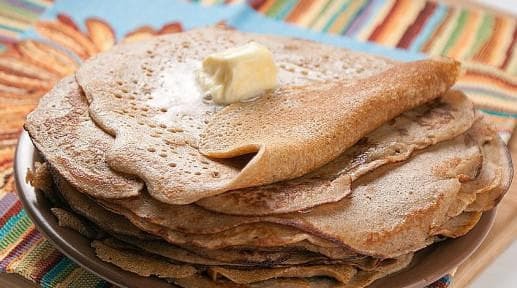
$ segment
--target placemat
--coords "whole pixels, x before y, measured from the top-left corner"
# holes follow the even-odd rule
[[[517,113],[516,95],[517,91],[516,19],[471,8],[455,7],[429,1],[397,0],[281,0],[250,1],[251,8],[240,1],[203,0],[196,4],[169,0],[156,0],[151,3],[133,0],[103,1],[99,0],[81,1],[65,0],[54,2],[47,0],[0,0],[0,39],[2,52],[0,60],[0,271],[16,273],[45,287],[67,286],[74,287],[103,287],[109,284],[81,268],[57,251],[35,228],[27,216],[16,196],[12,173],[14,146],[26,113],[32,110],[38,99],[60,78],[73,72],[81,61],[122,41],[136,41],[159,34],[174,33],[195,27],[224,21],[240,30],[301,37],[403,60],[411,60],[423,57],[421,53],[449,55],[463,60],[466,71],[457,85],[493,120],[504,139],[508,140],[515,126]],[[451,277],[444,277],[432,287],[448,287]],[[366,43],[362,41],[376,42],[382,46]]]

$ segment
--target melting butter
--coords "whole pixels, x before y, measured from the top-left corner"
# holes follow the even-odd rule
[[[202,65],[202,69],[197,76],[199,84],[206,94],[210,94],[214,102],[218,104],[228,104],[254,98],[266,90],[275,88],[278,84],[277,73],[277,69],[273,59],[273,55],[266,47],[255,42],[251,42],[242,46],[229,49],[225,51],[213,54],[204,59]]]

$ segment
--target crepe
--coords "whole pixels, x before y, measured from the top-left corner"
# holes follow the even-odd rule
[[[174,264],[161,260],[157,257],[140,254],[125,250],[116,249],[111,247],[100,241],[92,241],[92,246],[95,250],[97,256],[104,261],[112,263],[123,269],[137,274],[141,276],[149,276],[153,275],[163,278],[183,278],[192,276],[196,273],[196,269],[192,266],[179,264]]]
[[[255,188],[235,190],[200,200],[195,203],[206,209],[227,214],[244,215],[266,215],[298,211],[320,205],[326,202],[335,202],[341,199],[339,193],[332,197],[328,197],[321,190],[327,192],[333,189],[328,189],[319,183],[334,183],[335,179],[343,179],[346,174],[352,181],[384,164],[406,160],[414,151],[455,137],[466,131],[473,123],[475,118],[473,105],[461,92],[452,90],[446,93],[443,97],[404,113],[365,136],[361,140],[338,157],[324,166],[308,174],[293,180],[277,183],[271,186],[263,186]],[[273,187],[277,192],[270,191]]]
[[[266,184],[300,176],[329,161],[370,131],[404,111],[437,97],[452,85],[459,70],[458,63],[451,60],[430,60],[406,64],[398,64],[391,68],[385,60],[297,40],[264,36],[207,28],[119,46],[84,63],[75,76],[88,99],[91,118],[104,130],[116,137],[114,145],[107,153],[107,163],[115,170],[138,176],[145,181],[149,194],[163,202],[171,204],[186,204],[233,189]],[[310,122],[319,115],[336,114],[327,109],[345,110],[335,115],[351,115],[346,125],[357,122],[356,132],[348,131],[346,137],[341,130],[331,141],[330,133],[337,133],[335,122],[344,123],[339,117],[328,119],[325,125],[326,136],[314,142],[286,137],[290,140],[281,145],[271,145],[267,153],[260,152],[248,163],[249,157],[219,161],[200,155],[198,148],[199,137],[212,116],[221,107],[205,101],[195,81],[196,72],[205,56],[223,49],[247,43],[253,39],[270,48],[280,68],[289,71],[288,66],[296,65],[299,58],[308,55],[309,65],[303,63],[299,66],[321,65],[314,73],[304,67],[302,72],[279,73],[281,87],[277,97],[265,97],[253,102],[258,109],[270,99],[286,100],[300,93],[300,103],[327,90],[343,101],[307,101],[307,107],[301,104],[293,105],[285,115],[308,115],[304,109],[316,108]],[[293,74],[307,74],[308,79],[329,80],[336,70],[345,71],[343,78],[354,79],[294,88],[288,88],[287,84],[298,84]],[[358,119],[382,105],[384,113],[368,114],[368,121]],[[285,125],[298,126],[295,118],[281,120]],[[203,143],[206,155],[218,156],[209,152],[208,138]],[[314,146],[328,142],[318,153],[313,153]],[[316,129],[315,125],[300,125],[305,129]],[[379,72],[377,76],[362,80],[356,80]],[[232,156],[255,152],[248,149]],[[280,124],[272,118],[269,125]],[[293,159],[307,159],[296,164]],[[362,70],[351,70],[359,64]],[[363,94],[353,90],[362,89]],[[353,66],[345,65],[355,61]],[[386,68],[391,71],[380,72]]]
[[[36,109],[28,115],[24,127],[28,132],[34,145],[52,165],[62,175],[75,186],[92,196],[99,197],[120,198],[138,195],[138,191],[142,188],[143,184],[135,179],[111,170],[103,161],[104,152],[110,149],[113,141],[111,137],[104,133],[94,133],[101,130],[89,119],[86,102],[79,89],[72,75],[62,80],[48,93],[42,97]],[[105,195],[105,191],[109,191],[109,195]],[[84,156],[88,159],[80,159]]]
[[[60,194],[74,211],[85,217],[103,230],[126,242],[133,244],[149,252],[160,255],[166,255],[175,260],[188,263],[207,265],[243,265],[247,266],[254,265],[264,266],[268,267],[278,265],[289,265],[313,262],[322,263],[322,255],[313,253],[306,252],[311,246],[307,244],[301,244],[286,251],[250,251],[253,249],[228,250],[224,251],[218,250],[209,250],[196,247],[180,247],[164,243],[160,241],[151,241],[153,236],[145,233],[130,222],[125,218],[104,209],[86,196],[76,190],[59,175],[53,175]],[[347,254],[343,253],[333,253],[334,258],[342,258],[351,259],[355,254],[348,252]],[[363,261],[360,263],[362,267],[366,267],[367,263]],[[320,251],[325,248],[320,248],[316,249],[311,249]],[[145,239],[144,241],[138,239]]]
[[[351,155],[346,153],[336,161],[326,166],[323,170],[314,172],[307,177],[286,182],[243,190],[251,198],[259,194],[261,201],[237,201],[240,205],[232,205],[240,210],[231,211],[229,206],[223,205],[222,201],[235,202],[234,192],[226,193],[217,198],[212,197],[198,203],[206,208],[228,213],[253,214],[267,214],[294,211],[341,199],[346,194],[350,184],[349,180],[354,179],[379,165],[392,161],[400,161],[408,157],[412,151],[457,135],[469,127],[473,119],[471,103],[457,92],[450,92],[443,99],[410,111],[393,121],[394,125],[385,125],[372,134],[373,139],[387,141],[373,147],[371,143],[360,142],[351,151],[354,159],[348,159]],[[141,184],[138,180],[129,178],[115,172],[107,166],[104,153],[114,141],[94,124],[89,119],[86,103],[81,95],[78,85],[70,79],[66,79],[44,97],[38,109],[31,113],[25,126],[37,147],[59,173],[83,192],[97,198],[115,198],[133,196],[141,189]],[[349,176],[337,177],[342,168],[335,165],[347,160],[352,163],[342,169],[349,170]],[[397,139],[406,129],[409,134]],[[53,125],[54,129],[45,129],[49,125]],[[327,189],[329,185],[337,189]],[[321,174],[329,176],[320,178]],[[54,113],[58,108],[60,113]],[[344,184],[342,179],[348,179]],[[412,118],[415,122],[407,121]],[[311,179],[316,176],[320,179]],[[400,142],[389,143],[396,140]],[[195,233],[199,231],[189,231]]]
[[[297,285],[313,284],[309,287],[317,283],[329,285],[327,287],[364,287],[376,279],[401,269],[410,263],[412,255],[408,254],[384,264],[374,271],[354,271],[355,269],[341,265],[313,266],[301,266],[297,268],[291,268],[289,273],[283,268],[269,269],[249,270],[243,275],[234,270],[222,268],[215,268],[209,273],[213,275],[223,273],[240,282],[248,282],[249,287],[289,287],[281,285],[296,285],[294,287],[305,287]],[[161,258],[139,253],[131,249],[124,249],[120,247],[111,247],[109,241],[94,241],[92,245],[100,257],[124,269],[143,276],[156,275],[163,278],[168,274],[175,274],[174,279],[168,279],[181,287],[238,287],[230,281],[213,281],[195,272],[194,268],[184,265],[173,264]],[[327,278],[306,277],[312,275],[330,276],[341,280],[342,284]],[[348,286],[333,286],[345,284]],[[284,271],[279,273],[280,269]],[[279,277],[275,279],[275,275]]]
[[[73,211],[86,218],[101,228],[102,230],[123,235],[130,236],[142,239],[151,239],[155,237],[142,231],[128,221],[123,216],[107,211],[86,196],[79,192],[61,176],[54,172],[54,182],[59,194],[66,202]]]
[[[457,216],[450,219],[443,225],[437,229],[433,229],[436,230],[431,234],[438,235],[452,238],[456,238],[464,235],[470,231],[478,222],[482,216],[482,212],[464,212]]]
[[[207,217],[203,216],[196,219],[203,219],[203,221],[196,221],[202,224],[209,219],[224,220],[223,224],[225,224],[224,226],[218,225],[208,225],[211,227],[216,227],[216,229],[222,229],[219,227],[224,227],[222,228],[226,229],[227,222],[226,221],[227,217]],[[189,225],[185,225],[185,227],[197,227],[193,229],[199,229],[198,225],[190,225],[190,222],[191,223],[195,223],[197,222],[186,221],[183,223],[188,223]],[[191,218],[177,217],[165,217],[165,219],[180,219],[187,220]],[[305,236],[298,238],[298,240],[302,241],[301,240],[305,239]],[[238,225],[242,224],[238,221],[236,221],[234,225]],[[152,213],[161,213],[158,209]],[[221,245],[222,241],[218,241],[217,245]],[[203,245],[207,243],[200,242],[196,244],[200,244]],[[176,211],[176,209],[168,209],[171,211]],[[157,230],[161,230],[161,228],[157,226]],[[167,236],[167,237],[171,237],[169,232]],[[235,243],[236,245],[239,244],[244,244],[242,243]],[[142,216],[146,217],[146,214]],[[188,209],[188,207],[183,207]],[[187,231],[190,232],[194,232],[192,231]],[[211,232],[215,232],[213,231],[208,231]],[[150,215],[151,217],[152,219],[152,215]],[[182,207],[184,206],[179,206]],[[264,229],[266,228],[261,228]],[[202,231],[197,231],[200,232]],[[187,241],[183,242],[184,243]]]
[[[218,267],[212,267],[208,269],[208,272],[211,276],[213,280],[217,280],[221,276],[226,278],[235,283],[240,284],[246,284],[263,281],[275,278],[301,278],[300,275],[304,278],[323,276],[331,278],[342,283],[348,283],[358,271],[350,265],[314,265],[312,266],[296,266],[281,268],[268,268],[247,270]]]
[[[88,223],[73,213],[61,208],[51,208],[52,214],[57,218],[59,226],[69,228],[73,230],[90,239],[96,239],[99,235],[98,231]]]
[[[475,180],[464,183],[455,201],[451,206],[447,214],[451,217],[456,216],[465,211],[476,212],[480,212],[489,210],[493,208],[498,200],[504,196],[504,194],[508,189],[511,183],[513,172],[513,167],[510,156],[505,144],[494,129],[481,117],[473,126],[472,130],[477,131],[475,140],[482,149],[483,159],[483,164],[479,173]]]
[[[347,284],[341,284],[326,278],[308,278],[292,279],[290,278],[269,280],[249,284],[245,287],[301,287],[322,288],[326,287],[353,288],[366,287],[376,280],[390,274],[400,270],[409,265],[413,256],[409,254],[400,257],[397,259],[381,267],[375,271],[358,271],[354,277]],[[196,276],[180,279],[174,279],[172,282],[182,287],[194,288],[229,287],[243,287],[228,281],[223,281],[215,282],[205,277],[194,275]]]
[[[327,244],[306,233],[328,239],[364,254],[390,257],[413,251],[425,247],[430,241],[428,231],[434,226],[438,227],[447,220],[447,211],[461,187],[461,181],[474,179],[481,164],[481,152],[475,141],[468,141],[469,135],[463,135],[452,140],[435,145],[401,164],[391,164],[380,168],[358,179],[351,196],[338,202],[319,206],[305,213],[292,213],[261,217],[245,217],[216,215],[192,206],[180,206],[183,210],[191,209],[192,223],[187,212],[178,217],[148,217],[153,214],[164,216],[166,209],[148,213],[159,205],[138,205],[147,209],[134,209],[130,213],[127,208],[117,210],[141,228],[153,234],[157,233],[172,243],[190,244],[213,249],[236,245],[265,246],[279,246],[306,240],[323,247]],[[202,221],[218,221],[216,227],[223,232],[206,235],[180,233],[176,230],[164,230],[162,226],[146,222],[151,221],[162,225],[176,221],[184,223],[183,227],[203,225]],[[266,224],[261,222],[269,222],[296,227],[299,231]],[[121,207],[130,201],[118,201]],[[419,225],[411,225],[409,221],[418,221]],[[246,223],[261,223],[254,226]],[[177,209],[169,209],[171,214]],[[394,230],[398,233],[387,233]]]
[[[484,125],[484,134],[491,136],[483,144],[484,158],[486,160],[480,175],[479,183],[477,183],[476,198],[465,210],[468,211],[487,211],[495,207],[509,189],[513,178],[513,165],[510,153],[502,139],[498,136],[496,131],[489,125]],[[488,181],[486,179],[493,179],[489,185],[481,186]]]

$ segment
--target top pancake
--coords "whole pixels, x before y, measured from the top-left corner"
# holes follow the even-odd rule
[[[452,90],[447,92],[444,96],[406,112],[397,117],[368,134],[357,143],[326,165],[298,178],[269,185],[231,191],[197,201],[196,204],[213,211],[227,214],[242,215],[266,215],[298,211],[326,203],[338,201],[344,197],[343,193],[337,193],[339,188],[350,190],[351,183],[347,182],[344,188],[339,183],[348,180],[354,181],[363,175],[387,163],[404,161],[416,150],[423,149],[431,145],[456,137],[471,127],[475,119],[473,104],[459,91]],[[335,185],[337,189],[328,189],[326,185]]]
[[[365,134],[403,111],[439,95],[453,83],[458,70],[456,63],[444,60],[407,64],[371,79],[357,82],[355,80],[378,74],[392,66],[390,61],[306,41],[255,35],[209,28],[154,39],[129,45],[122,45],[85,63],[77,73],[77,80],[88,98],[91,117],[104,130],[116,137],[114,146],[107,152],[107,163],[115,170],[135,175],[144,180],[151,195],[163,202],[175,204],[185,204],[232,189],[265,184],[301,175],[329,161]],[[292,97],[308,94],[315,96],[326,89],[336,97],[347,95],[346,92],[369,87],[371,93],[364,93],[364,98],[373,100],[357,101],[362,104],[351,110],[361,112],[353,115],[368,115],[382,105],[384,113],[378,113],[370,120],[354,118],[361,129],[340,143],[328,142],[327,152],[312,153],[316,142],[292,139],[268,151],[279,153],[259,153],[248,163],[249,157],[216,161],[202,155],[198,148],[200,135],[213,115],[221,108],[204,99],[195,82],[195,72],[200,68],[202,59],[209,54],[246,43],[253,40],[267,46],[272,52],[280,68],[279,79],[282,86],[309,84],[314,81],[340,79],[338,84],[280,89]],[[330,101],[320,101],[319,114],[330,114],[324,109]],[[396,75],[401,81],[389,81]],[[326,136],[336,132],[334,126]],[[360,98],[342,97],[348,101]],[[263,97],[263,99],[274,99],[283,97]],[[342,89],[343,94],[337,94],[337,88]],[[318,102],[308,101],[311,106]],[[297,158],[299,163],[292,162]]]

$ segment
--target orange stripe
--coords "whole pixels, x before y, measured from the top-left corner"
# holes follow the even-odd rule
[[[376,27],[372,33],[368,38],[369,41],[373,41],[378,42],[381,38],[384,31],[386,30],[385,27],[389,25],[390,21],[394,21],[394,17],[393,16],[397,13],[398,7],[402,5],[401,4],[402,0],[396,0],[394,4],[389,11],[382,22]]]
[[[307,12],[310,11],[311,7],[317,1],[309,0],[300,0],[293,10],[288,15],[285,20],[287,22],[294,23]]]
[[[277,0],[266,0],[266,2],[261,5],[258,11],[265,14],[273,5],[276,1]]]
[[[494,26],[492,30],[492,34],[490,38],[483,46],[473,58],[473,60],[483,63],[488,63],[491,57],[491,53],[493,49],[492,49],[496,42],[499,38],[498,33],[502,28],[503,23],[503,19],[500,18],[502,17],[495,17]]]
[[[407,12],[411,6],[413,0],[399,0],[400,3],[397,6],[391,18],[391,21],[388,21],[386,25],[383,29],[383,33],[381,33],[380,38],[378,42],[381,43],[390,43],[390,39],[393,35],[392,31],[397,31],[401,28],[397,26],[400,24],[400,20],[406,17]],[[396,39],[395,43],[396,43],[401,39]]]

